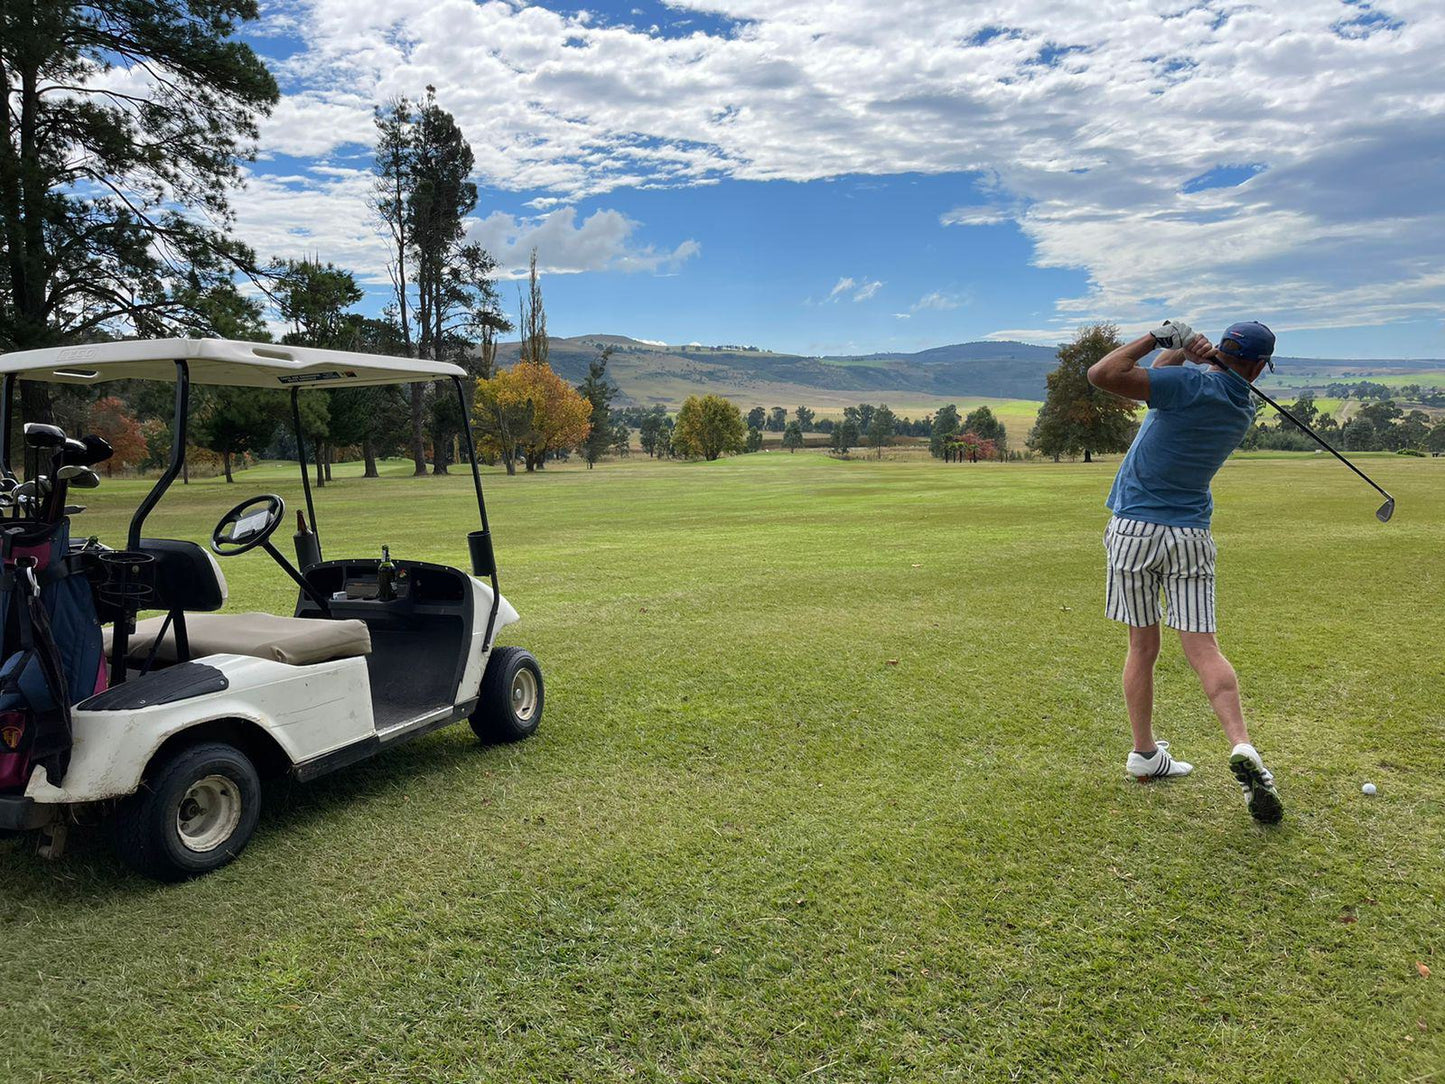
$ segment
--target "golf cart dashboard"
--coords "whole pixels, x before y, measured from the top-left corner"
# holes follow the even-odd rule
[[[455,568],[423,562],[393,561],[392,598],[383,597],[379,559],[325,561],[307,568],[302,573],[309,585],[330,602],[334,612],[344,611],[351,615],[457,614],[471,607],[470,578]],[[303,595],[298,601],[296,616],[317,616],[318,609],[313,601]]]

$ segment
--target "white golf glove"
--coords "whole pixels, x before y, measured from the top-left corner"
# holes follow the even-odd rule
[[[1181,321],[1173,320],[1167,320],[1157,329],[1151,332],[1156,343],[1160,348],[1171,349],[1183,349],[1188,342],[1194,337],[1195,333],[1189,325]]]

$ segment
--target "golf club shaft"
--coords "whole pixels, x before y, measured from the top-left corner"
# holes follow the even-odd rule
[[[1248,385],[1252,392],[1299,428],[1323,448],[1365,481],[1373,488],[1388,499],[1393,500],[1391,495],[1320,436],[1309,426],[1263,392],[1252,382],[1237,374]]]

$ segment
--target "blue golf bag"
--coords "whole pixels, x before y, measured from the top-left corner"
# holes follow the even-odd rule
[[[42,766],[49,782],[58,786],[68,768],[72,741],[71,706],[107,687],[107,674],[93,588],[85,572],[92,555],[84,551],[70,552],[68,519],[52,524],[21,519],[0,528],[0,661],[0,792],[24,789],[36,765]]]

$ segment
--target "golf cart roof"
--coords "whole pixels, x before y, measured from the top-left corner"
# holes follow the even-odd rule
[[[214,339],[159,339],[122,341],[15,352],[0,355],[0,376],[14,374],[21,380],[83,385],[118,379],[175,380],[177,359],[187,361],[190,381],[194,384],[272,388],[364,386],[406,383],[467,375],[459,366],[444,362],[305,347]]]

